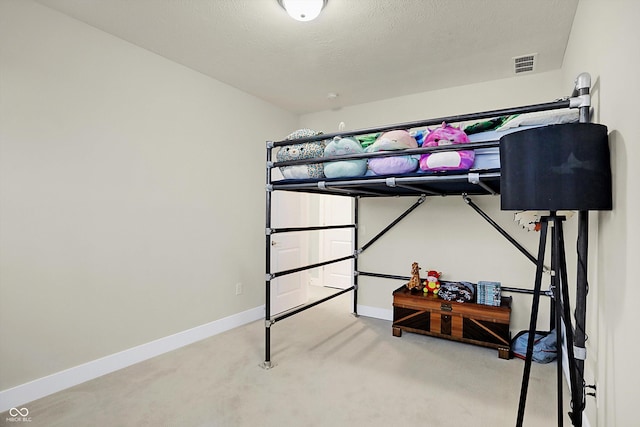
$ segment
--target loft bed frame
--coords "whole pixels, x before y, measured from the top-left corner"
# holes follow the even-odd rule
[[[267,141],[266,148],[265,297],[265,359],[261,367],[268,369],[272,368],[271,353],[271,327],[278,322],[344,294],[351,292],[353,296],[353,314],[357,316],[359,276],[365,276],[409,281],[410,277],[362,271],[358,270],[358,257],[380,238],[425,201],[428,196],[462,196],[463,200],[523,254],[536,265],[539,260],[523,247],[474,203],[470,196],[500,195],[500,169],[459,171],[431,174],[416,174],[392,176],[368,176],[353,178],[287,180],[272,180],[272,170],[279,167],[347,160],[420,154],[438,151],[464,150],[499,147],[499,140],[444,146],[357,154],[288,161],[273,161],[273,150],[284,146],[343,137],[366,135],[402,129],[406,130],[448,123],[458,123],[518,114],[561,109],[578,109],[580,123],[590,123],[590,94],[591,78],[588,73],[582,73],[576,79],[572,95],[552,102],[437,118],[327,134],[292,140]],[[283,271],[271,272],[271,236],[280,233],[314,231],[354,228],[352,255]],[[281,228],[272,228],[272,194],[276,191],[298,192],[352,197],[354,201],[353,224]],[[326,297],[280,313],[271,314],[271,282],[276,278],[348,260],[353,260],[353,285]],[[574,425],[582,425],[582,415],[585,405],[584,364],[586,357],[585,341],[586,299],[588,289],[587,266],[589,216],[587,211],[578,211],[577,255],[578,259],[576,301],[574,314],[575,326],[573,347],[575,360],[575,382],[571,385],[572,411],[570,415]],[[375,236],[361,246],[358,237],[359,201],[361,197],[393,197],[398,196],[418,196],[418,200]],[[555,325],[553,292],[548,290],[540,293],[549,297],[552,306],[550,324],[551,328]],[[503,287],[501,291],[515,293],[535,293],[530,289]],[[561,406],[562,386],[558,379],[558,399]],[[524,404],[521,394],[521,405],[523,410]]]

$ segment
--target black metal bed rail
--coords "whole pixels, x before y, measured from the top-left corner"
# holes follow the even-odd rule
[[[274,234],[279,233],[293,232],[308,231],[319,231],[326,230],[339,229],[356,228],[356,224],[346,224],[342,225],[338,225],[318,226],[296,227],[276,228],[268,229],[268,233]]]
[[[499,147],[499,141],[485,141],[481,142],[469,142],[462,144],[447,145],[431,147],[411,148],[399,150],[346,154],[337,156],[308,158],[274,162],[269,166],[276,167],[280,167],[296,165],[301,165],[319,163],[327,163],[335,161],[365,159],[373,158],[390,157],[417,155],[434,152],[445,151],[459,151]]]
[[[358,276],[374,277],[379,278],[408,281],[410,280],[410,276],[406,276],[387,274],[371,272],[359,271],[357,273]],[[525,288],[511,287],[501,287],[501,291],[510,293],[533,294],[535,290]],[[549,296],[549,297],[553,296],[553,292],[550,290],[541,292],[541,295]]]
[[[360,197],[358,196],[353,198],[353,219],[356,226],[355,232],[353,234],[352,248],[355,252],[359,246],[358,230],[357,226],[359,222],[360,207],[359,205],[360,201]],[[357,290],[359,285],[358,276],[354,273],[358,271],[358,257],[355,257],[352,265],[354,274],[353,275],[353,283],[354,287],[353,298],[353,315],[358,316],[357,306],[358,300],[358,294]]]
[[[527,294],[531,294],[533,295],[535,291],[532,289],[523,288],[505,287],[501,287],[501,291],[503,292],[514,293]],[[543,295],[549,297],[553,297],[553,290],[549,289],[545,291],[541,291],[540,295]]]
[[[406,184],[398,184],[397,182],[393,185],[396,187],[405,189],[410,190],[416,193],[418,193],[427,194],[433,196],[441,196],[445,194],[441,192],[428,189],[414,185]]]
[[[339,184],[327,186],[325,181],[320,181],[316,183],[315,188],[324,192],[334,194],[334,195],[349,196],[354,197],[358,195],[379,196],[388,196],[388,194],[384,192],[369,189],[367,190],[360,188],[352,186],[340,186]],[[354,190],[355,187],[358,190]]]
[[[463,200],[471,207],[484,219],[504,237],[513,245],[533,263],[536,264],[538,259],[533,255],[510,235],[480,208],[466,195],[463,195]]]
[[[500,193],[500,172],[496,170],[478,170],[476,171],[464,171],[464,173],[418,174],[383,177],[371,176],[357,179],[301,180],[293,183],[289,180],[277,181],[267,187],[267,191],[281,190],[355,197],[359,196],[366,197],[434,196],[444,196],[470,194],[475,195],[496,195]]]
[[[350,255],[342,257],[322,262],[296,268],[273,273],[270,274],[270,279],[271,279],[291,274],[312,269],[351,259],[355,258],[356,255]]]
[[[361,252],[365,250],[373,244],[380,238],[384,235],[392,228],[413,211],[423,203],[427,199],[422,195],[415,203],[406,210],[386,227],[377,234],[366,243],[362,247],[359,251]]]
[[[307,142],[319,141],[333,138],[337,136],[341,137],[363,135],[389,131],[394,130],[402,130],[418,128],[427,126],[438,125],[443,122],[452,123],[503,116],[556,109],[571,108],[571,103],[569,99],[563,99],[557,101],[488,111],[458,115],[448,116],[424,120],[415,121],[368,128],[344,132],[338,132],[291,140],[283,140],[273,142],[273,147],[291,145]]]
[[[460,174],[443,175],[443,174],[436,175],[428,174],[409,176],[382,177],[378,178],[377,177],[358,179],[326,181],[328,180],[288,183],[280,183],[276,181],[271,184],[273,189],[281,190],[300,189],[315,189],[330,190],[334,187],[345,189],[352,187],[357,187],[365,185],[371,185],[380,184],[389,187],[401,187],[407,185],[434,182],[432,183],[455,182],[472,182],[471,175],[477,175],[478,179],[487,178],[499,178],[501,173],[493,170],[488,172],[471,172]]]
[[[375,277],[396,280],[404,280],[409,281],[411,277],[407,276],[404,276],[388,274],[376,273],[372,272],[358,271],[357,274],[359,276]]]
[[[463,195],[463,200],[472,208],[484,219],[497,231],[511,243],[515,247],[532,262],[537,265],[538,261],[534,255],[532,254],[518,242],[505,230],[498,224],[487,214],[478,206],[474,203],[468,195]],[[543,273],[550,273],[551,269],[548,267],[543,265]]]
[[[481,187],[490,194],[495,196],[499,194],[498,192],[489,186],[485,183],[481,181],[474,183],[478,185]]]
[[[341,290],[340,291],[318,300],[298,307],[293,309],[274,316],[269,320],[272,324],[285,319],[306,310],[339,296],[356,289],[355,285]]]

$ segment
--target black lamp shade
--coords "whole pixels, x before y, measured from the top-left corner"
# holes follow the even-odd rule
[[[610,156],[606,126],[592,123],[571,123],[540,127],[512,133],[500,138],[501,186],[501,209],[508,210],[612,210],[612,193]]]

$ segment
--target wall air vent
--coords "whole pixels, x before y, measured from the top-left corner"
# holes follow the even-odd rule
[[[517,74],[528,72],[532,72],[535,71],[535,65],[537,57],[537,53],[535,54],[525,55],[513,58],[514,62],[514,73]]]

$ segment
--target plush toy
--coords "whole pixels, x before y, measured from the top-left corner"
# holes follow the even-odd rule
[[[327,178],[357,177],[365,175],[367,168],[367,159],[354,159],[352,160],[343,160],[324,163],[324,173]],[[324,157],[327,157],[361,153],[365,152],[358,140],[352,137],[335,137],[326,147],[324,151]]]
[[[412,276],[410,280],[407,284],[407,288],[411,290],[415,289],[419,289],[421,287],[419,273],[420,269],[419,265],[416,261],[412,263],[412,268],[411,270]]]
[[[514,220],[527,231],[540,231],[541,227],[541,217],[548,214],[548,211],[519,211],[514,214]],[[558,211],[557,214],[561,216],[565,216],[569,220],[573,215],[573,211]]]
[[[438,151],[421,155],[420,160],[420,169],[427,171],[467,170],[473,165],[475,155],[473,150],[460,150],[456,151]],[[462,144],[470,142],[468,136],[460,129],[452,126],[443,122],[441,127],[431,130],[424,141],[422,147],[433,147],[457,144]]]
[[[541,227],[540,216],[540,211],[520,211],[514,214],[514,220],[521,226],[528,231],[540,231]]]
[[[401,174],[409,173],[415,171],[418,167],[418,158],[408,155],[401,156],[370,158],[368,162],[369,169],[374,173],[378,175]],[[418,148],[418,144],[408,131],[404,130],[396,130],[387,132],[379,136],[373,144],[366,148],[366,152],[391,151]]]
[[[283,161],[323,157],[326,141],[316,141],[284,146],[280,147],[276,155],[277,162]],[[324,178],[323,163],[315,163],[311,164],[282,166],[280,169],[285,179],[304,179],[313,178],[317,179]],[[321,132],[317,132],[310,129],[300,129],[287,136],[286,140],[292,140],[310,137],[323,134]]]
[[[467,282],[455,282],[443,281],[441,284],[438,295],[441,298],[448,301],[465,302],[473,301],[475,296],[474,284]]]
[[[441,273],[434,270],[427,271],[427,278],[424,282],[424,287],[423,291],[426,293],[432,293],[433,295],[437,295],[440,287],[440,283],[439,279],[441,275]]]

